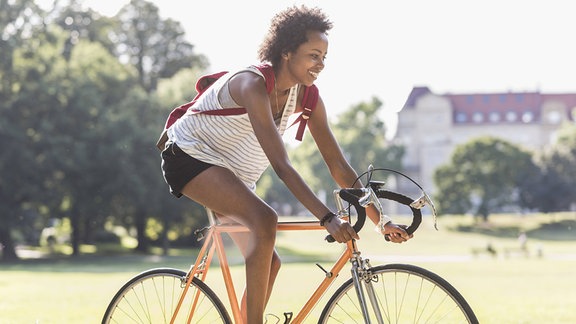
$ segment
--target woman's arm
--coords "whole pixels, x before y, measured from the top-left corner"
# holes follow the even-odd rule
[[[327,165],[332,176],[338,185],[342,188],[349,188],[354,184],[355,189],[363,186],[361,181],[356,181],[358,176],[354,169],[348,163],[329,126],[327,118],[326,109],[321,97],[319,97],[318,103],[307,123],[311,133],[324,160]],[[401,242],[406,241],[409,237],[402,227],[396,225],[385,215],[380,215],[378,210],[373,206],[367,207],[367,216],[371,219],[373,223],[379,225],[382,233],[390,234],[392,242]],[[381,216],[382,220],[384,224],[380,224]]]
[[[256,136],[272,167],[278,176],[295,196],[312,214],[321,219],[331,211],[317,197],[290,163],[283,141],[277,129],[273,119],[269,97],[267,93],[264,80],[255,74],[251,73],[240,73],[229,80],[229,86],[232,97],[238,104],[246,108],[249,117]],[[326,227],[330,234],[339,242],[345,242],[353,238],[359,238],[348,223],[337,221],[331,221]]]

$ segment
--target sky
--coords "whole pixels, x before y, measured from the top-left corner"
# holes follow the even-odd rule
[[[335,115],[361,102],[370,102],[374,96],[383,102],[383,116],[389,129],[394,130],[397,112],[401,109],[414,86],[427,86],[436,94],[454,93],[515,92],[538,91],[546,93],[576,92],[576,18],[576,2],[571,0],[485,0],[481,1],[461,0],[374,0],[340,1],[236,0],[188,1],[176,0],[152,0],[158,7],[161,18],[170,18],[180,22],[186,32],[188,41],[195,46],[196,53],[208,56],[211,71],[228,70],[257,62],[257,50],[275,13],[289,6],[304,4],[310,7],[320,7],[335,25],[329,33],[329,46],[325,69],[316,82],[328,110]],[[85,0],[86,5],[106,15],[114,15],[128,0]]]

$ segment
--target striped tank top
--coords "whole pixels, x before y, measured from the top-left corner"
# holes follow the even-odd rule
[[[185,152],[191,156],[201,161],[229,169],[243,182],[254,191],[256,182],[270,164],[254,133],[248,114],[222,116],[190,113],[194,110],[206,111],[211,110],[233,108],[238,105],[227,104],[225,108],[221,102],[228,92],[228,80],[238,72],[249,71],[257,74],[264,78],[263,74],[255,67],[250,67],[232,73],[228,73],[217,80],[182,117],[177,120],[168,130],[169,141],[174,142]],[[290,89],[282,117],[277,123],[278,132],[283,135],[290,117],[295,111],[298,94],[298,84]]]

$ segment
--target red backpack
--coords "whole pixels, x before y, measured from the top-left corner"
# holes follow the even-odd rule
[[[197,94],[193,100],[174,109],[170,114],[167,120],[163,131],[156,145],[162,152],[168,139],[166,130],[178,119],[183,116],[186,112],[209,87],[222,76],[229,72],[223,71],[216,73],[203,76],[198,79],[196,86]],[[291,126],[299,122],[299,126],[296,135],[297,140],[301,142],[307,121],[315,108],[317,103],[319,94],[316,85],[308,87],[304,87],[304,93],[302,103],[304,108],[302,113],[298,117]],[[273,89],[275,80],[272,66],[267,64],[254,65],[265,76],[267,93],[270,93]],[[238,108],[231,108],[206,111],[202,111],[194,110],[193,113],[199,113],[209,115],[240,115],[246,113],[246,109],[242,107]]]

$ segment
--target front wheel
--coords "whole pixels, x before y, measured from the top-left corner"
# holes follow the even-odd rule
[[[116,294],[110,303],[105,313],[102,323],[170,323],[171,319],[186,283],[186,272],[179,270],[167,268],[159,268],[143,272],[129,280]],[[193,279],[177,317],[176,323],[184,322],[189,314],[193,314],[192,323],[232,323],[225,308],[222,303],[212,290],[197,278]]]
[[[362,282],[366,296],[368,312],[371,323],[478,323],[476,316],[469,305],[460,293],[444,279],[432,272],[416,266],[401,264],[392,264],[383,266],[377,266],[370,269],[369,279]],[[364,323],[362,311],[352,279],[348,279],[335,293],[330,299],[322,312],[319,323]],[[374,292],[374,298],[370,299],[369,290]],[[369,301],[374,300],[375,305]]]

